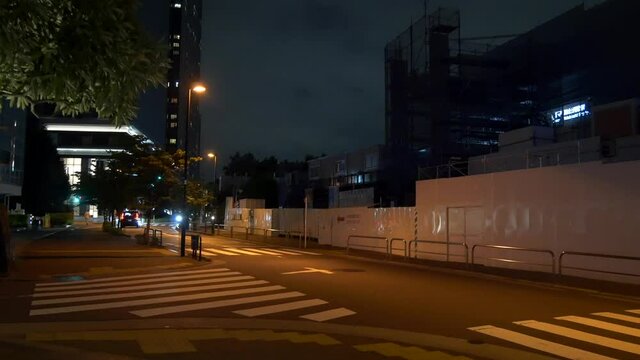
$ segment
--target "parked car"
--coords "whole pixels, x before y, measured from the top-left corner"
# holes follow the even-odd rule
[[[120,227],[123,228],[127,226],[132,226],[139,227],[141,218],[140,216],[140,212],[136,210],[124,210],[120,215]]]

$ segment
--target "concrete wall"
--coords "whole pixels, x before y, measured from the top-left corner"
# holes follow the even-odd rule
[[[558,257],[562,251],[575,251],[634,256],[640,256],[640,161],[606,164],[597,162],[486,174],[447,179],[420,181],[416,183],[417,197],[416,202],[418,238],[453,242],[466,241],[470,248],[475,244],[492,244],[552,250]],[[486,259],[491,257],[513,259],[545,264],[550,261],[547,254],[521,253],[479,248],[477,254],[485,264],[549,271],[549,267],[542,265],[509,264]],[[638,273],[639,262],[571,257],[565,257],[565,264],[572,266],[593,267],[603,270]],[[568,274],[594,276],[582,271],[567,271]],[[621,280],[619,276],[603,275],[603,278]]]

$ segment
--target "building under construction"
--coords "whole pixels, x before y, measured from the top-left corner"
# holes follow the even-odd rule
[[[439,165],[497,150],[499,133],[530,125],[554,126],[557,133],[565,132],[577,138],[587,136],[583,119],[588,118],[592,106],[640,96],[640,51],[632,43],[630,34],[639,34],[640,2],[631,0],[609,0],[593,7],[577,6],[524,34],[474,38],[460,38],[461,20],[459,10],[441,8],[421,18],[388,44],[385,49],[386,85],[386,141],[388,145],[411,147],[420,157],[422,165]]]

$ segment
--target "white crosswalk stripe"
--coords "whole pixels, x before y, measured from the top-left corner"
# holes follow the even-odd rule
[[[268,255],[275,256],[284,256],[282,255],[299,256],[304,255],[319,256],[323,254],[313,252],[287,248],[287,249],[263,247],[255,247],[251,248],[247,247],[232,247],[226,246],[224,247],[209,247],[203,248],[202,252],[204,255],[213,256],[225,255],[230,256],[239,256],[243,255],[254,256]]]
[[[565,358],[572,359],[611,360],[615,360],[614,358],[608,357],[557,343],[508,330],[488,325],[478,327],[468,328],[470,330],[501,339],[527,347],[545,352]]]
[[[592,315],[596,315],[610,318],[629,322],[640,324],[640,317],[636,317],[623,314],[620,314],[608,312],[602,312],[598,313],[595,313]]]
[[[111,281],[136,279],[149,278],[156,278],[166,276],[173,276],[182,274],[185,272],[177,272],[173,271],[173,272],[160,273],[148,274],[125,276],[112,277],[99,279],[89,280],[81,280],[70,282],[44,283],[38,283],[34,286],[43,288],[46,287],[53,287],[74,285],[83,284],[90,284]],[[226,268],[217,268],[213,269],[199,270],[189,271],[189,274],[196,274],[209,273],[224,272],[230,270]]]
[[[227,250],[225,251],[236,252],[240,254],[254,256],[260,256],[264,254],[262,254],[253,252],[237,248],[226,247],[223,249]]]
[[[319,322],[322,322],[348,316],[355,314],[355,312],[345,308],[336,308],[338,309],[333,309],[321,312],[300,316],[302,318]]]
[[[319,299],[303,299],[291,302],[289,299],[306,297],[304,293],[289,290],[282,286],[225,268],[217,268],[202,270],[188,270],[138,275],[108,277],[60,283],[48,283],[36,284],[31,303],[30,316],[49,316],[114,309],[120,309],[139,317],[149,317],[176,313],[215,309],[229,307],[231,312],[238,315],[250,317],[283,313],[328,305],[327,301]],[[316,321],[324,321],[354,314],[351,310],[341,308],[300,316],[306,319]],[[246,309],[237,309],[238,306],[263,303],[263,306]]]
[[[635,344],[599,335],[597,335],[566,327],[532,320],[514,322],[516,324],[543,331],[553,334],[567,337],[594,344],[640,355],[640,344]]]
[[[44,292],[47,291],[58,291],[62,289],[71,290],[109,287],[115,285],[129,285],[150,283],[159,282],[179,281],[193,279],[199,279],[213,277],[220,277],[234,275],[240,275],[240,272],[229,272],[209,274],[200,274],[192,275],[187,272],[181,275],[168,277],[152,278],[137,280],[132,280],[107,283],[103,282],[90,284],[68,285],[64,287],[48,288],[46,289],[36,288],[36,291]]]
[[[66,295],[96,294],[97,293],[108,293],[121,291],[138,290],[169,287],[173,287],[177,285],[173,283],[160,283],[158,284],[152,284],[132,286],[116,287],[83,290],[71,291],[62,291],[38,293],[33,294],[32,297],[36,298]],[[180,286],[194,285],[215,283],[233,281],[254,279],[254,277],[244,275],[246,276],[233,276],[218,278],[208,278],[200,280],[184,281],[180,281]]]
[[[469,330],[517,344],[568,359],[593,359],[597,360],[614,359],[609,352],[613,349],[619,352],[624,352],[640,356],[640,342],[629,339],[640,338],[640,329],[632,325],[640,323],[640,318],[624,314],[609,312],[598,312],[590,314],[601,318],[571,315],[555,317],[553,321],[548,322],[535,320],[515,321],[507,327],[499,327],[491,325],[478,326],[469,328]],[[589,346],[589,350],[580,349],[579,342],[586,343],[585,346]],[[563,344],[564,340],[571,342],[571,346]],[[548,334],[552,339],[544,339]],[[562,325],[555,324],[556,321],[560,321]],[[626,310],[626,312],[634,312],[634,310]],[[574,325],[581,328],[575,329]],[[528,334],[530,331],[535,333]]]

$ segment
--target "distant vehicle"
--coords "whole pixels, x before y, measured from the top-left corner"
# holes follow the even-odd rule
[[[140,220],[141,220],[139,211],[135,210],[124,210],[120,215],[120,227],[123,228],[127,226],[134,226],[138,228],[140,225]]]

